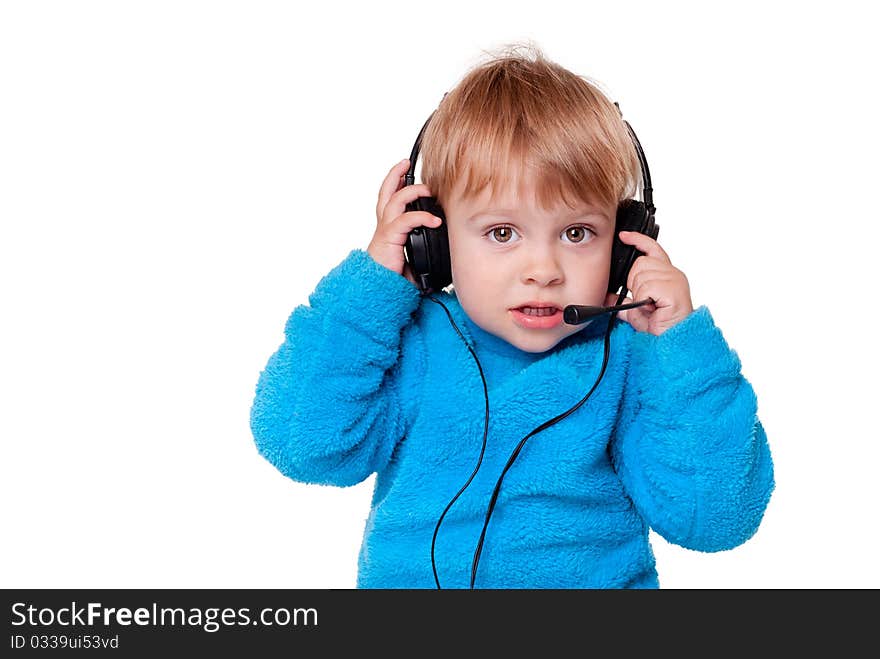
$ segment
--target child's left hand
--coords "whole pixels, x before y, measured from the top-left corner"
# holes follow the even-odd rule
[[[654,302],[635,308],[618,312],[618,317],[627,322],[637,331],[646,332],[658,336],[688,316],[693,310],[688,281],[684,273],[673,266],[669,257],[657,241],[646,235],[637,232],[621,231],[620,236],[622,243],[634,246],[644,254],[636,259],[627,278],[627,286],[633,301],[652,298]],[[618,293],[610,293],[606,299],[606,305],[614,305],[617,301]]]

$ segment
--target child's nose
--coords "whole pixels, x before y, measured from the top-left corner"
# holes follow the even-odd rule
[[[521,278],[523,283],[532,283],[544,286],[556,283],[560,283],[563,279],[563,273],[559,261],[551,250],[536,250],[529,254],[529,255],[523,268]]]

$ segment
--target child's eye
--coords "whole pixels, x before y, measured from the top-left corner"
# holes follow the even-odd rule
[[[579,225],[567,228],[563,234],[568,241],[574,243],[580,243],[590,239],[594,235],[594,232],[586,226]]]
[[[502,244],[507,243],[512,239],[512,235],[516,233],[512,227],[506,226],[499,226],[492,229],[486,234],[492,242],[500,243]]]

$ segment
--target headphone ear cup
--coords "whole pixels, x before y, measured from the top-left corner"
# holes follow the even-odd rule
[[[608,293],[617,293],[621,288],[626,286],[627,279],[631,268],[636,259],[644,253],[632,246],[622,242],[619,237],[620,231],[629,231],[638,232],[655,239],[659,234],[659,227],[655,222],[653,214],[649,213],[645,203],[634,199],[626,199],[618,206],[613,243],[608,289]]]
[[[418,288],[423,293],[429,293],[441,290],[452,283],[451,264],[445,212],[434,197],[420,197],[406,205],[406,211],[425,211],[437,216],[443,221],[439,227],[431,227],[419,226],[410,231],[404,246],[404,256],[411,269]]]

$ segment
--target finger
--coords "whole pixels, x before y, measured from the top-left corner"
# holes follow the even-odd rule
[[[653,277],[659,276],[669,271],[670,265],[655,258],[644,256],[640,256],[634,262],[626,278],[626,287],[634,296],[639,288],[647,280]]]
[[[413,229],[421,226],[434,228],[439,227],[442,221],[438,216],[425,211],[410,211],[400,215],[393,221],[389,227],[396,238],[405,238]]]
[[[420,197],[431,197],[430,189],[424,184],[412,184],[414,185],[404,186],[392,194],[382,213],[382,218],[386,221],[392,221],[406,211],[406,205]]]
[[[632,283],[636,286],[652,278],[668,276],[671,272],[669,264],[659,262],[655,259],[650,259],[647,257],[641,257],[636,260],[631,269],[627,278],[627,284]],[[627,289],[634,290],[628,284]]]
[[[393,194],[402,187],[404,182],[403,178],[408,170],[409,166],[409,159],[404,159],[392,167],[381,185],[377,201],[377,217],[381,217],[385,207]]]
[[[630,274],[646,271],[668,271],[674,268],[668,261],[654,257],[645,255],[639,255],[634,261],[630,269]]]
[[[681,271],[669,262],[655,257],[643,255],[635,259],[629,273],[630,276],[643,276],[649,273],[653,273],[664,276],[668,275],[681,274]]]
[[[634,246],[648,256],[660,259],[668,263],[671,262],[668,255],[658,242],[649,236],[638,232],[626,231],[622,231],[618,233],[622,242]]]
[[[647,298],[653,299],[655,304],[660,307],[667,306],[668,302],[668,294],[675,285],[675,279],[662,273],[655,273],[654,275],[646,277],[638,278],[633,282],[632,292],[635,299],[640,300]]]

